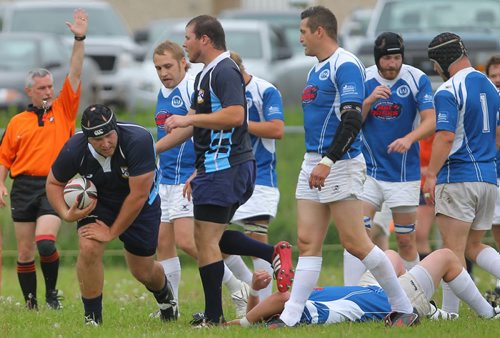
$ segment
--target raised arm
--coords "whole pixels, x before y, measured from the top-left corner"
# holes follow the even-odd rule
[[[80,83],[84,57],[84,40],[86,36],[88,24],[88,16],[86,12],[82,9],[76,9],[74,12],[74,22],[72,23],[68,21],[65,23],[74,35],[75,40],[74,41],[73,48],[70,60],[70,67],[68,77],[70,83],[73,91],[77,90]]]

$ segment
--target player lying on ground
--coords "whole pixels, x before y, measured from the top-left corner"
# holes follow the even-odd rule
[[[480,317],[500,319],[500,307],[493,308],[481,295],[474,283],[453,252],[448,249],[441,249],[433,252],[407,273],[404,269],[403,263],[397,252],[390,250],[386,252],[394,267],[399,278],[399,282],[407,294],[419,316],[430,316],[448,319],[457,318],[457,314],[450,314],[436,308],[430,303],[432,296],[441,279],[449,283],[456,295],[470,306]],[[352,321],[382,320],[391,310],[386,294],[376,283],[374,279],[368,271],[363,276],[358,286],[329,286],[315,289],[307,301],[300,322],[302,324],[329,324]],[[236,325],[247,326],[267,319],[282,312],[285,304],[289,297],[289,292],[283,293],[275,293],[260,303],[256,292],[271,282],[271,276],[263,271],[256,271],[253,277],[251,295],[248,300],[248,311],[246,317],[228,322],[227,325]]]

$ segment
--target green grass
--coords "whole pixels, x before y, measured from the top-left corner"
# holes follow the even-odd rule
[[[193,313],[203,310],[203,294],[197,270],[190,258],[183,257],[182,283],[180,289],[181,318],[176,323],[165,323],[149,318],[148,314],[156,310],[156,305],[152,296],[141,284],[134,280],[122,262],[117,264],[108,264],[105,257],[104,313],[104,325],[98,328],[83,326],[83,308],[80,298],[74,265],[65,263],[61,269],[58,286],[65,294],[64,309],[60,311],[46,309],[43,300],[43,285],[41,274],[38,270],[40,308],[38,312],[24,310],[21,293],[13,264],[4,266],[3,277],[3,286],[0,299],[0,337],[155,337],[175,335],[181,337],[215,336],[234,337],[279,337],[284,336],[301,338],[305,335],[331,337],[397,337],[404,336],[426,338],[451,336],[452,337],[498,337],[500,330],[500,320],[490,321],[480,319],[465,306],[462,306],[460,319],[453,322],[432,322],[425,319],[420,326],[414,328],[386,329],[381,322],[373,323],[348,323],[326,326],[311,326],[275,331],[269,331],[262,327],[248,328],[233,327],[198,330],[190,328],[188,323]],[[339,284],[342,279],[340,264],[341,252],[327,252],[320,280],[321,285]],[[227,291],[223,288],[225,315],[228,320],[235,316]],[[482,289],[493,284],[483,271],[476,269],[476,274],[480,279],[480,285]]]

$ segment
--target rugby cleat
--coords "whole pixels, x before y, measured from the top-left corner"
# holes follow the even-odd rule
[[[403,313],[395,311],[391,311],[384,319],[384,322],[386,327],[397,327],[414,326],[418,324],[419,324],[419,317],[417,313]]]
[[[26,301],[26,308],[29,310],[38,310],[38,306],[36,297],[31,293],[28,294],[28,298]]]
[[[59,290],[55,289],[47,292],[46,297],[46,301],[47,305],[50,309],[59,310],[63,308],[62,302],[60,301],[64,299],[63,292]]]
[[[434,320],[455,320],[459,318],[459,314],[455,313],[451,313],[441,309],[437,307],[436,303],[432,300],[431,299],[430,304],[431,310],[427,316],[429,319]]]
[[[272,259],[272,265],[274,272],[274,277],[277,282],[277,287],[279,292],[284,292],[288,291],[291,287],[293,282],[294,274],[293,264],[292,259],[292,248],[290,244],[285,241],[281,241],[274,246],[274,251]]]
[[[231,294],[231,299],[233,303],[235,306],[235,310],[237,318],[241,318],[245,316],[246,315],[248,296],[249,298],[249,292],[250,288],[248,284],[242,281],[240,289],[235,292]]]

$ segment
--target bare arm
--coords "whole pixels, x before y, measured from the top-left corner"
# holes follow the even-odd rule
[[[2,208],[6,206],[6,204],[5,197],[8,196],[8,191],[5,185],[5,183],[9,170],[5,166],[0,164],[0,208]]]
[[[73,48],[70,60],[70,65],[68,77],[70,83],[73,91],[77,90],[80,83],[81,75],[83,66],[84,54],[84,40],[80,41],[74,40]],[[66,24],[74,35],[76,37],[83,37],[87,34],[88,20],[88,16],[86,12],[82,9],[76,9],[74,12],[74,23],[66,22]]]
[[[189,114],[185,116],[176,115],[169,117],[165,123],[165,126],[169,134],[173,129],[177,128],[196,127],[217,130],[222,130],[229,129],[240,126],[244,123],[244,119],[245,115],[243,106],[234,105],[223,108],[216,112],[208,114]]]
[[[273,120],[260,122],[250,121],[248,123],[248,129],[249,133],[258,137],[266,138],[271,139],[282,139],[284,135],[284,121],[282,120],[277,119]]]
[[[388,147],[388,152],[397,152],[402,153],[406,151],[410,148],[413,143],[418,141],[433,134],[435,130],[436,126],[436,117],[434,109],[427,109],[420,112],[421,117],[421,121],[417,128],[416,128],[402,138],[397,139],[391,143]]]
[[[184,142],[193,135],[193,127],[187,127],[185,128],[179,128],[171,130],[169,133],[157,141],[156,146],[156,153],[158,154],[170,149]]]
[[[425,184],[423,190],[425,194],[428,194],[429,202],[430,204],[434,204],[435,196],[435,189],[437,178],[437,174],[444,164],[450,153],[453,144],[455,133],[448,131],[440,131],[435,134],[434,142],[433,140],[431,159],[427,168],[426,179]]]

